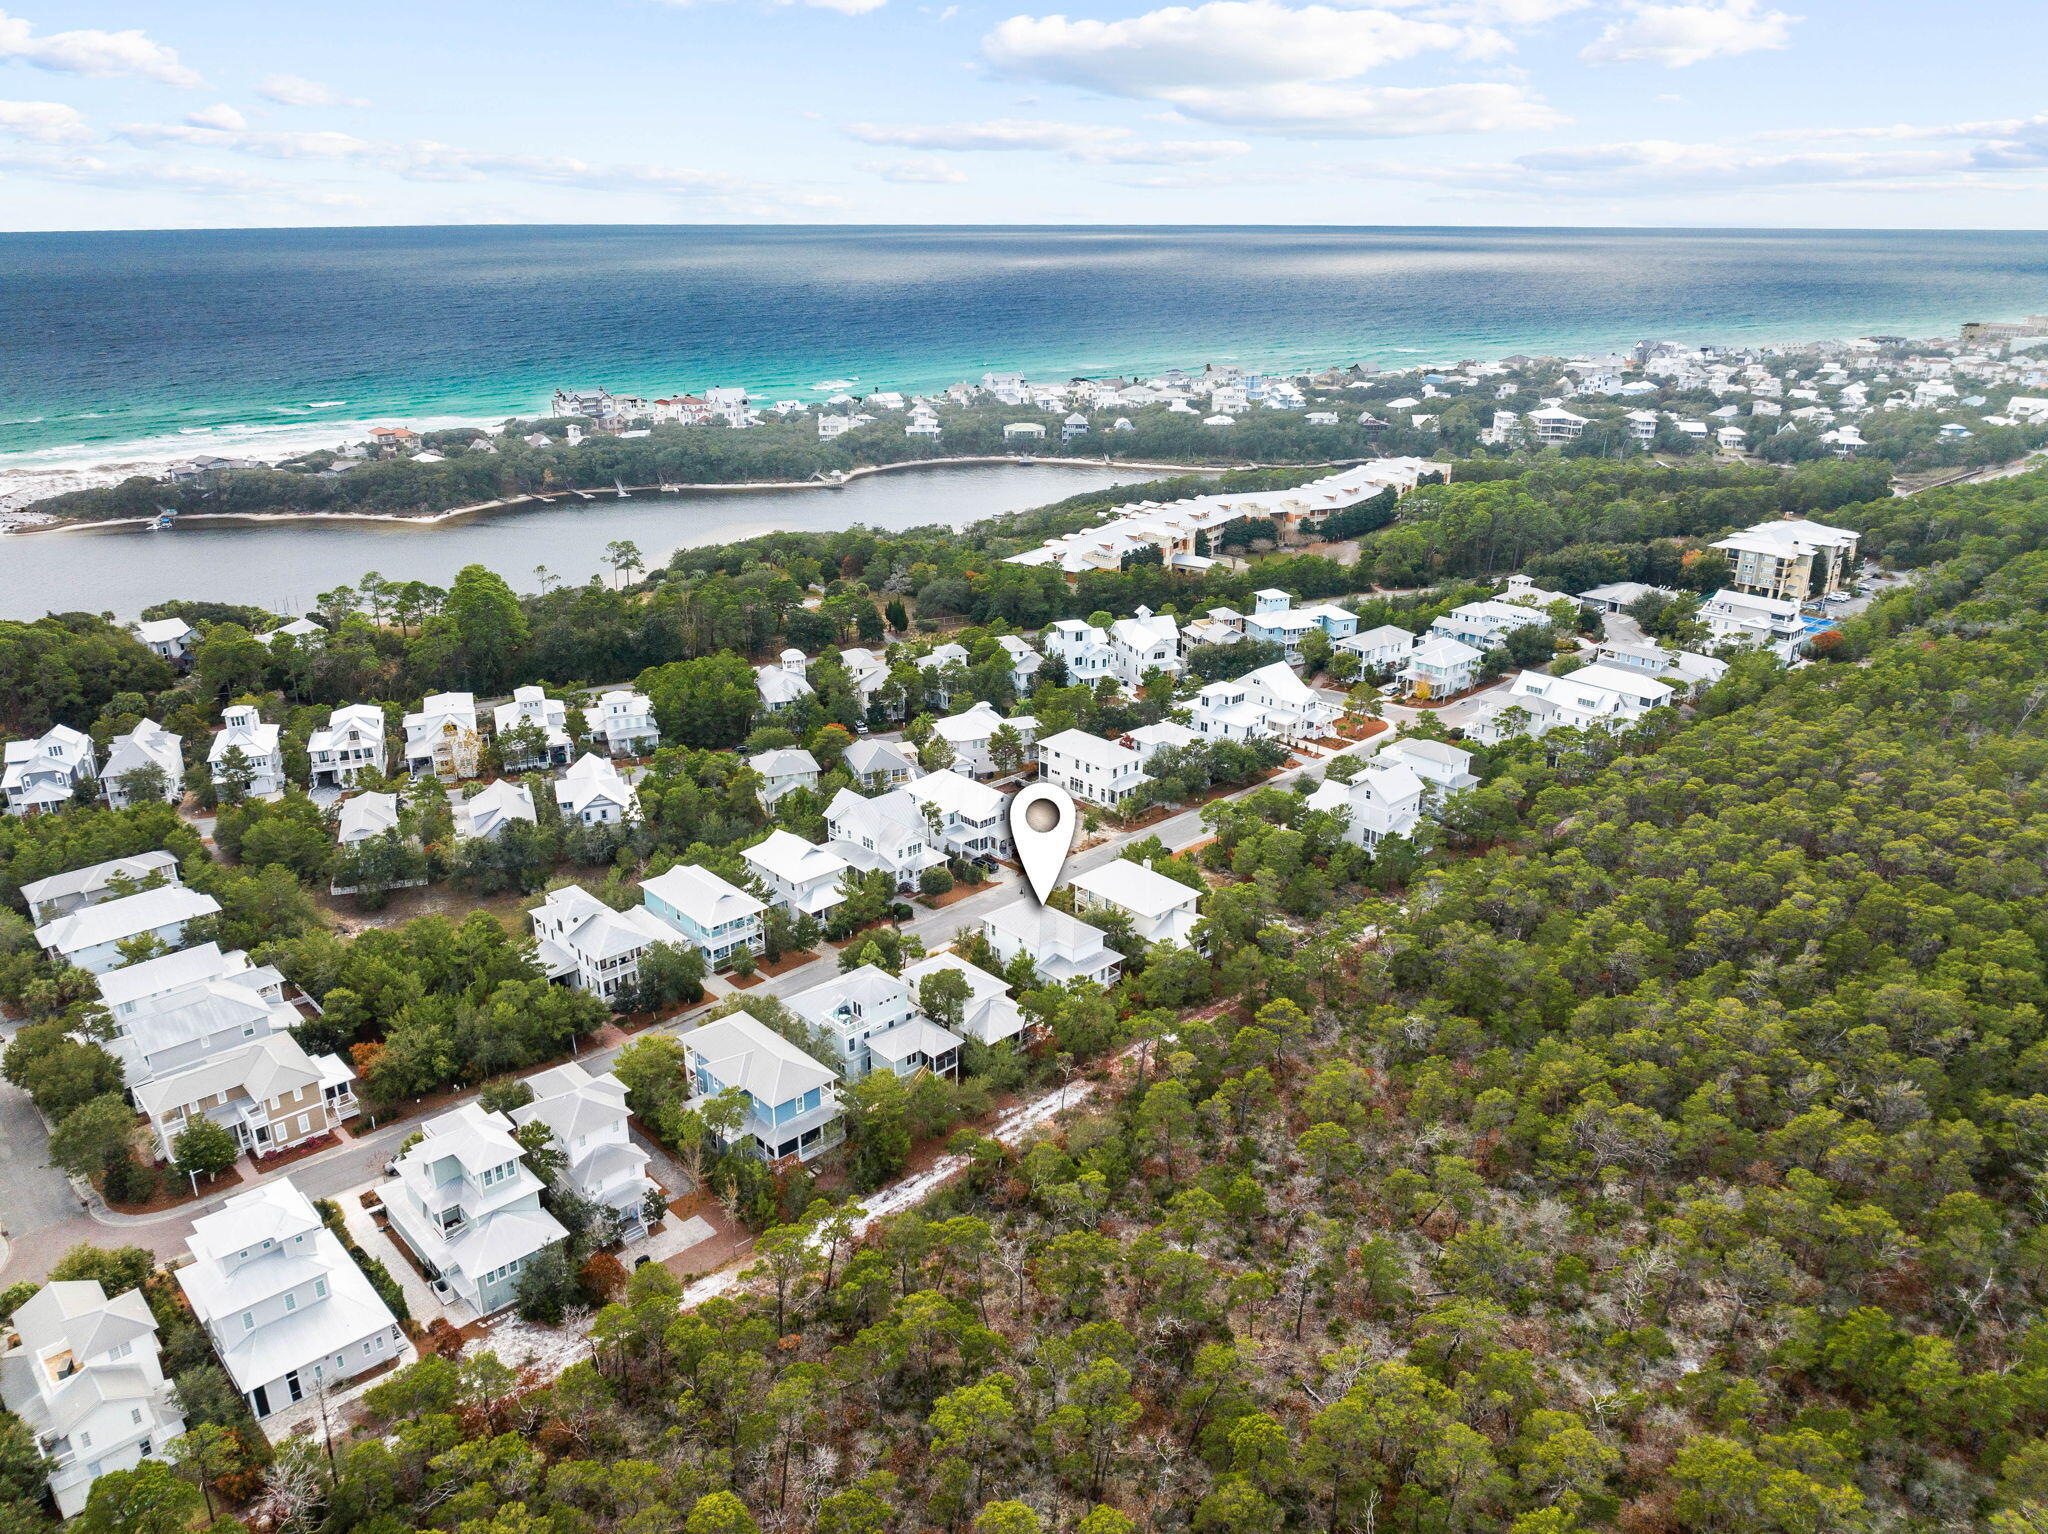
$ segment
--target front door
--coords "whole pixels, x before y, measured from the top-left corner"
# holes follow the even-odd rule
[[[252,1394],[252,1403],[254,1414],[259,1418],[267,1416],[271,1409],[268,1399],[266,1386],[258,1386]]]
[[[298,1370],[294,1370],[286,1376],[286,1384],[291,1402],[301,1401],[304,1393]]]

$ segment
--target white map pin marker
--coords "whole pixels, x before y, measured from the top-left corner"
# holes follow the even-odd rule
[[[1009,819],[1012,838],[1030,886],[1042,906],[1056,885],[1072,846],[1078,816],[1074,802],[1066,790],[1049,783],[1037,783],[1022,789],[1012,798]]]

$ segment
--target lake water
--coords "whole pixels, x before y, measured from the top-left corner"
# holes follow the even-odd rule
[[[859,524],[890,530],[937,524],[960,526],[1002,512],[1023,510],[1094,489],[1160,477],[1157,472],[1126,467],[1016,464],[906,470],[872,475],[833,489],[644,494],[495,512],[433,524],[304,520],[286,523],[188,522],[170,533],[152,533],[137,527],[101,527],[0,537],[0,617],[23,619],[63,610],[109,611],[127,620],[150,604],[176,597],[250,603],[288,614],[305,612],[319,594],[375,570],[391,580],[418,579],[445,586],[462,566],[479,563],[502,573],[518,591],[537,590],[536,566],[572,583],[609,571],[603,550],[613,540],[634,541],[651,566],[663,563],[675,549],[733,541],[776,531],[826,531]]]

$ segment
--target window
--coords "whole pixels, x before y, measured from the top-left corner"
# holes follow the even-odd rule
[[[296,1310],[297,1306],[297,1297],[295,1294],[287,1293],[284,1298],[284,1308],[288,1313]]]
[[[82,1432],[80,1435],[80,1443],[81,1447],[90,1448],[92,1445],[92,1438],[90,1432]]]
[[[254,1329],[255,1323],[254,1317],[252,1311],[243,1311],[241,1319],[245,1332]]]
[[[314,1288],[316,1297],[321,1298],[327,1297],[328,1291],[328,1285],[325,1278],[316,1278]]]

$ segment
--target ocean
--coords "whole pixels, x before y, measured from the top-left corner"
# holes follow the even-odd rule
[[[1429,228],[485,227],[0,235],[0,472],[66,469],[201,453],[263,455],[345,439],[375,421],[442,424],[540,412],[557,385],[656,395],[736,384],[779,398],[822,399],[830,388],[924,390],[998,369],[1044,378],[1131,373],[1217,361],[1264,368],[1368,360],[1382,363],[1611,349],[1645,338],[1763,342],[1863,333],[1952,334],[1962,321],[2048,310],[2048,233],[1688,231]]]

